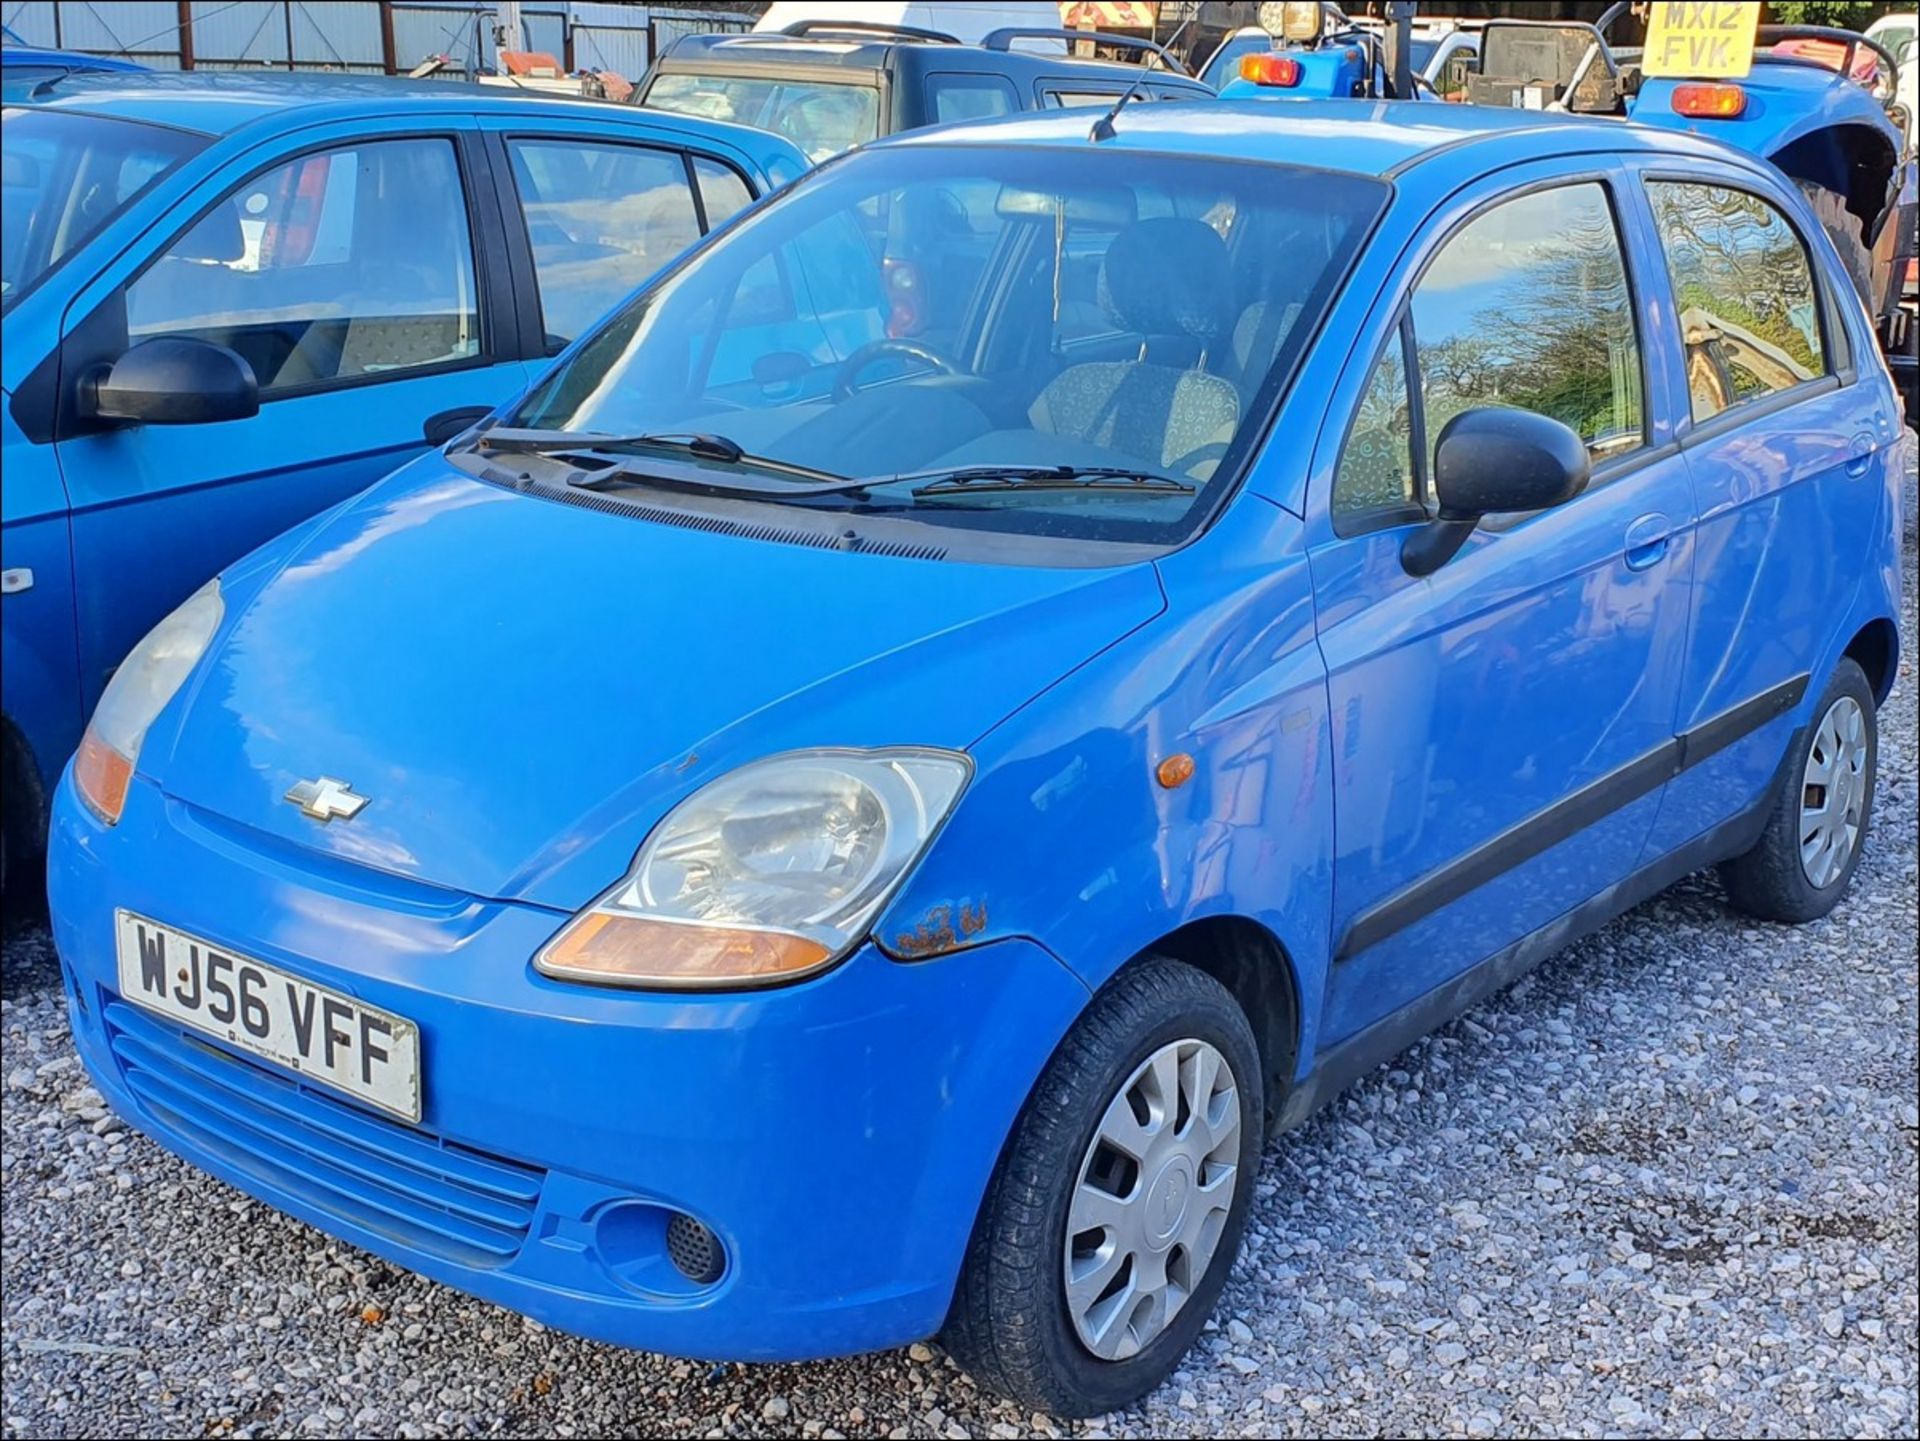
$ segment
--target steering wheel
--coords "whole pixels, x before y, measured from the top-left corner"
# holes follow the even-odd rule
[[[834,402],[844,402],[858,391],[857,379],[861,373],[879,359],[889,356],[898,355],[921,361],[940,375],[960,374],[961,368],[957,362],[928,346],[912,339],[888,337],[871,342],[855,350],[840,366],[834,381],[831,394]]]

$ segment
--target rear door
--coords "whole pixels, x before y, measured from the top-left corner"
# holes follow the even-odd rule
[[[554,355],[687,248],[758,198],[759,185],[739,159],[716,148],[704,149],[671,130],[581,122],[544,116],[527,120],[496,114],[481,117],[506,223],[508,249],[524,282],[518,288],[530,352]]]
[[[1816,228],[1800,229],[1788,194],[1760,176],[1663,161],[1638,172],[1661,262],[1654,281],[1671,295],[1661,322],[1684,357],[1680,441],[1698,498],[1698,587],[1682,694],[1681,727],[1698,759],[1675,779],[1650,841],[1650,852],[1668,852],[1764,798],[1793,727],[1786,713],[1827,680],[1818,670],[1846,638],[1834,633],[1850,611],[1899,438],[1877,386],[1859,382],[1860,365],[1876,363],[1864,325],[1847,326],[1841,310],[1860,318],[1843,273],[1814,261],[1829,248]]]
[[[474,203],[487,195],[486,161],[469,120],[437,115],[430,124],[374,119],[301,131],[236,156],[83,290],[67,311],[61,365],[67,384],[56,450],[73,506],[72,529],[83,707],[90,710],[113,667],[153,623],[220,568],[291,525],[367,486],[427,445],[423,424],[441,412],[490,408],[523,388],[528,370],[502,343],[506,270],[493,212]],[[112,361],[134,343],[169,334],[195,337],[231,347],[250,361],[260,386],[260,409],[253,417],[214,423],[109,427],[77,420],[71,380]]]

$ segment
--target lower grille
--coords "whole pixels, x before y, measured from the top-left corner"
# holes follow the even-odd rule
[[[219,1049],[119,999],[109,999],[102,1012],[112,1053],[128,1088],[159,1124],[241,1172],[347,1222],[467,1266],[498,1267],[517,1254],[533,1222],[545,1171],[484,1154],[347,1105],[294,1078]]]

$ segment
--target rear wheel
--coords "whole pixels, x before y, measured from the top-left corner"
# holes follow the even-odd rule
[[[1128,967],[1096,997],[1061,1045],[1033,1091],[988,1187],[942,1341],[976,1380],[1024,1404],[1060,1416],[1090,1416],[1126,1407],[1166,1379],[1204,1326],[1237,1253],[1260,1154],[1263,1111],[1259,1055],[1247,1018],[1231,994],[1210,976],[1169,958],[1149,957]]]
[[[1760,919],[1792,923],[1806,922],[1828,914],[1845,893],[1860,860],[1870,824],[1877,762],[1877,724],[1873,691],[1858,663],[1843,657],[1827,687],[1786,774],[1763,837],[1749,852],[1721,866],[1721,875],[1733,905]]]

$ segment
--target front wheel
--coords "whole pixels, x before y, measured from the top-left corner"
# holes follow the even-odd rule
[[[1095,998],[1058,1049],[1033,1091],[988,1187],[942,1341],[976,1380],[1026,1405],[1068,1418],[1124,1408],[1165,1380],[1201,1331],[1237,1254],[1261,1149],[1262,1083],[1258,1051],[1247,1018],[1231,994],[1206,973],[1167,958],[1150,956],[1128,967]]]
[[[1791,923],[1811,921],[1829,913],[1845,893],[1859,863],[1870,825],[1877,764],[1877,720],[1873,690],[1858,663],[1843,657],[1816,707],[1814,720],[1791,757],[1765,831],[1752,850],[1720,867],[1721,878],[1735,907],[1759,919]]]

